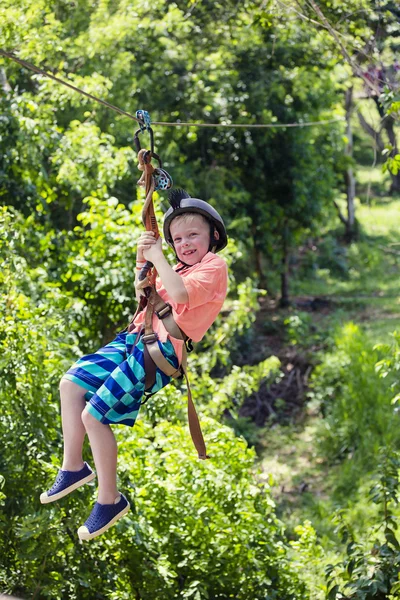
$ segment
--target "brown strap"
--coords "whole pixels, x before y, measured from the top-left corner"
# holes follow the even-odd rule
[[[128,332],[131,333],[135,327],[134,322],[138,314],[145,308],[147,303],[147,299],[145,296],[141,296],[136,310],[128,326]]]
[[[186,366],[187,358],[186,348],[184,345],[183,350],[183,358],[181,366],[186,380],[188,395],[188,416],[189,428],[193,442],[198,453],[198,458],[203,460],[211,458],[207,454],[206,447],[199,420],[192,398],[191,390],[187,370],[187,364]]]
[[[198,453],[199,459],[204,459],[211,458],[207,455],[206,448],[197,413],[193,402],[187,368],[187,354],[185,342],[182,349],[182,358],[181,367],[186,381],[188,393],[188,416],[189,428],[193,442]],[[162,319],[166,329],[171,336],[184,342],[187,337],[181,330],[173,318],[172,311]],[[151,307],[152,314],[155,310],[159,313],[169,307],[154,289],[153,290],[149,299],[151,303]],[[157,362],[160,355],[165,360],[157,344],[152,344],[153,348],[151,355],[155,363],[163,370]],[[150,309],[148,305],[147,311]],[[170,368],[172,366],[168,363]]]
[[[187,370],[187,355],[185,343],[186,337],[175,322],[172,315],[168,310],[165,317],[161,317],[170,336],[183,341],[182,358],[181,368],[175,369],[163,355],[158,345],[158,339],[153,329],[153,317],[155,310],[159,315],[162,310],[169,309],[167,305],[155,290],[156,271],[154,267],[149,275],[135,286],[141,295],[145,294],[144,290],[151,286],[150,294],[146,298],[147,304],[144,326],[145,334],[142,338],[145,345],[145,363],[146,379],[145,386],[148,390],[152,381],[155,381],[155,366],[171,377],[179,377],[183,372],[186,381],[188,393],[188,419],[190,433],[200,459],[210,458],[206,452],[206,448],[199,421],[193,402]],[[138,184],[145,187],[146,198],[142,213],[142,219],[146,229],[154,231],[156,238],[159,236],[152,198],[154,190],[154,179],[153,175],[154,169],[150,162],[146,162],[146,151],[141,150],[138,155],[139,167],[143,172]],[[142,300],[134,317],[138,314]],[[150,365],[153,361],[154,367]]]
[[[161,351],[158,345],[158,338],[152,338],[155,340],[150,342],[146,340],[146,336],[143,336],[143,341],[148,352],[150,356],[159,369],[163,371],[167,375],[175,378],[180,377],[182,373],[180,368],[176,369],[164,356]]]
[[[150,390],[153,386],[156,380],[156,365],[152,359],[148,351],[147,345],[144,345],[144,355],[145,377],[145,391]]]

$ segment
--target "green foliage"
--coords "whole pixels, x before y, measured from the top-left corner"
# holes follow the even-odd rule
[[[292,549],[290,554],[296,566],[301,578],[306,584],[314,600],[319,600],[325,598],[325,594],[327,587],[324,581],[324,561],[325,563],[324,551],[319,542],[316,530],[308,519],[303,524],[298,525],[293,529],[297,539],[289,541]]]
[[[286,333],[289,343],[294,346],[303,343],[306,339],[309,344],[311,339],[313,325],[312,324],[312,316],[308,313],[299,311],[295,314],[290,315],[283,321],[286,328]]]
[[[233,370],[223,379],[214,381],[201,370],[212,362],[212,345],[203,351],[209,360],[192,359],[198,374],[193,388],[197,403],[210,417],[202,419],[212,460],[205,463],[196,460],[187,428],[184,397],[171,385],[147,407],[146,422],[139,421],[133,430],[118,433],[122,490],[126,490],[133,506],[132,512],[95,545],[80,545],[75,531],[86,517],[93,498],[89,487],[45,509],[39,502],[39,495],[54,476],[62,445],[58,401],[58,381],[91,337],[98,308],[108,309],[113,317],[123,312],[116,295],[129,284],[128,270],[133,250],[132,232],[138,212],[129,213],[113,199],[103,202],[94,197],[89,201],[89,210],[80,217],[83,227],[66,237],[63,246],[53,231],[32,230],[32,218],[24,219],[17,212],[2,209],[0,222],[1,292],[2,311],[5,316],[0,325],[0,436],[3,444],[0,459],[0,534],[2,550],[0,560],[0,588],[19,595],[56,599],[129,598],[157,599],[235,597],[239,599],[304,600],[307,592],[290,565],[282,524],[277,520],[269,488],[255,482],[253,472],[255,453],[232,430],[220,423],[224,408],[235,406],[277,367],[273,359],[257,366]],[[228,332],[218,323],[214,329],[222,347],[251,324],[244,285],[236,309],[246,317],[244,323],[232,318]],[[113,267],[120,260],[126,280],[115,279]],[[208,393],[211,380],[216,396],[212,401]],[[110,255],[114,262],[109,267],[104,262]],[[50,282],[44,266],[49,267]],[[40,248],[45,262],[40,261]]]
[[[347,246],[333,233],[325,235],[321,238],[313,241],[311,248],[306,248],[300,259],[299,270],[298,268],[299,276],[309,279],[310,277],[317,278],[321,270],[327,270],[330,275],[345,280],[349,277],[349,264],[348,257],[349,251]]]
[[[364,470],[373,468],[378,447],[387,444],[391,445],[399,441],[398,417],[390,403],[391,394],[389,381],[379,377],[375,367],[379,356],[356,325],[349,323],[338,330],[333,351],[324,355],[322,363],[316,367],[312,379],[312,388],[311,397],[319,403],[324,419],[320,434],[321,450],[330,462],[352,457],[354,465],[350,477],[358,478]]]
[[[382,172],[384,173],[388,171],[394,175],[397,175],[400,169],[400,154],[393,154],[394,147],[387,145],[382,154],[387,156],[386,162],[382,166]],[[389,155],[392,151],[392,156]]]
[[[378,468],[379,475],[375,484],[369,491],[369,501],[379,505],[379,523],[365,537],[361,542],[356,539],[350,525],[346,521],[344,512],[338,510],[334,518],[337,524],[337,531],[341,537],[341,541],[346,544],[346,558],[336,565],[329,565],[326,570],[328,584],[329,588],[327,598],[331,600],[338,598],[344,598],[361,600],[384,599],[389,598],[393,600],[399,597],[400,587],[399,575],[400,563],[400,545],[396,535],[397,525],[397,516],[393,510],[399,501],[399,480],[400,454],[385,448],[381,450]]]
[[[283,269],[282,259],[330,219],[335,188],[344,169],[342,126],[256,130],[155,127],[156,148],[176,183],[217,206],[226,220],[232,241],[224,254],[231,266],[230,291],[226,309],[190,357],[193,393],[203,419],[213,461],[195,462],[186,423],[185,390],[179,382],[166,388],[145,407],[145,421],[119,434],[122,484],[131,498],[134,511],[94,545],[77,544],[75,530],[86,516],[93,496],[89,487],[44,510],[37,498],[54,475],[61,447],[57,385],[60,377],[76,357],[108,340],[125,325],[134,307],[133,269],[141,206],[133,187],[138,175],[132,149],[134,124],[66,88],[0,58],[0,197],[17,211],[0,211],[0,304],[4,317],[0,325],[0,536],[0,587],[25,597],[86,599],[99,598],[131,599],[219,598],[295,600],[313,597],[312,574],[319,578],[320,551],[312,525],[306,523],[295,531],[300,539],[288,548],[268,487],[255,483],[254,454],[242,437],[255,444],[258,437],[253,427],[237,415],[245,398],[276,377],[279,363],[274,357],[243,368],[251,344],[260,283],[273,291]],[[7,0],[0,5],[0,45],[128,111],[147,107],[156,121],[281,122],[312,121],[340,114],[341,90],[337,83],[338,52],[323,29],[310,33],[310,25],[272,7],[252,2],[152,2],[151,9],[144,3],[124,1],[92,3]],[[316,372],[314,393],[327,417],[323,443],[329,458],[367,457],[371,466],[377,443],[397,441],[397,424],[389,400],[396,392],[394,357],[387,350],[389,376],[381,380],[373,367],[378,356],[358,334],[346,334]],[[310,270],[324,269],[368,285],[359,273],[382,268],[373,251],[353,246],[345,256],[336,243],[328,241]],[[369,3],[335,3],[323,8],[339,28],[348,26],[345,9],[351,11],[350,32],[358,46],[371,30],[365,16]],[[297,345],[314,330],[308,316],[300,313],[286,323],[290,339]],[[395,116],[396,98],[387,97],[388,111]],[[380,23],[395,27],[389,12]]]
[[[376,364],[376,370],[383,379],[388,379],[390,383],[390,387],[393,393],[395,393],[391,400],[392,405],[400,403],[400,379],[399,375],[400,367],[400,335],[396,330],[392,335],[393,340],[391,344],[379,344],[375,347],[380,353],[382,357]]]
[[[115,197],[99,197],[94,194],[83,201],[87,209],[78,215],[77,219],[80,225],[76,226],[73,231],[60,233],[55,236],[54,242],[56,250],[52,272],[53,282],[58,282],[75,297],[81,299],[89,309],[88,318],[80,322],[82,335],[91,348],[98,347],[99,343],[110,340],[114,334],[116,327],[122,329],[125,325],[136,304],[134,288],[134,269],[136,258],[136,244],[141,230],[140,225],[141,204],[132,203],[130,212]]]
[[[40,2],[35,11],[28,0],[22,0],[15,5],[1,6],[0,36],[6,47],[35,63],[51,65],[58,76],[134,114],[139,105],[150,109],[154,120],[245,122],[286,122],[314,120],[331,117],[336,108],[336,90],[332,70],[334,66],[323,35],[310,37],[307,28],[268,11],[260,18],[259,6],[253,2],[216,4],[179,2],[166,5],[159,0],[152,4],[151,18],[145,6],[136,2],[129,6],[123,1],[90,6]],[[328,216],[336,180],[334,163],[343,146],[339,127],[323,128],[249,130],[217,129],[211,133],[202,128],[156,128],[156,146],[174,179],[200,197],[217,202],[228,223],[232,220],[232,233],[245,249],[237,268],[244,277],[252,274],[254,252],[278,270],[283,246],[293,249],[307,232]],[[0,192],[8,202],[23,212],[38,206],[56,228],[73,227],[85,196],[115,197],[127,207],[131,199],[132,130],[126,119],[40,75],[31,77],[13,63],[0,59],[6,93],[1,101],[3,116],[0,125]],[[259,284],[265,285],[264,265],[258,261]]]
[[[13,541],[19,555],[14,554],[11,543],[6,545],[7,567],[12,571],[12,578],[1,582],[6,589],[28,593],[39,586],[43,598],[103,598],[128,599],[136,595],[144,599],[213,598],[234,596],[240,599],[253,598],[304,599],[304,588],[291,571],[281,525],[274,516],[274,506],[267,488],[254,485],[251,470],[255,455],[226,428],[211,420],[206,420],[206,435],[213,440],[213,458],[205,464],[195,460],[186,429],[161,422],[156,428],[139,422],[133,431],[119,435],[121,482],[133,504],[133,512],[95,545],[83,548],[76,540],[75,530],[88,510],[90,496],[86,490],[52,507],[31,512],[32,497],[25,499],[15,518]],[[32,490],[37,494],[47,477],[41,475]]]

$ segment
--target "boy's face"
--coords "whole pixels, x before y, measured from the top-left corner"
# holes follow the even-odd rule
[[[201,261],[202,259],[209,250],[210,238],[210,227],[206,220],[199,215],[193,215],[187,220],[175,219],[171,222],[170,231],[176,253],[179,260],[189,265],[193,265]]]

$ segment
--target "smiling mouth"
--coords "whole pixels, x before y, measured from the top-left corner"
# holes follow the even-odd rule
[[[185,256],[193,254],[196,250],[189,250],[191,251],[187,251],[183,252],[184,257]]]

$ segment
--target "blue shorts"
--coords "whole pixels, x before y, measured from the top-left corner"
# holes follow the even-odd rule
[[[124,332],[118,334],[114,340],[94,353],[82,357],[65,373],[64,378],[74,382],[87,390],[85,397],[88,403],[87,408],[88,412],[101,422],[107,424],[122,424],[133,426],[138,414],[145,389],[144,350],[144,345],[141,338],[135,346],[136,334]],[[171,342],[168,340],[164,343],[158,342],[161,351],[164,356],[176,369],[180,365]],[[171,378],[156,368],[156,380],[151,389],[145,392],[155,393],[167,385]]]

